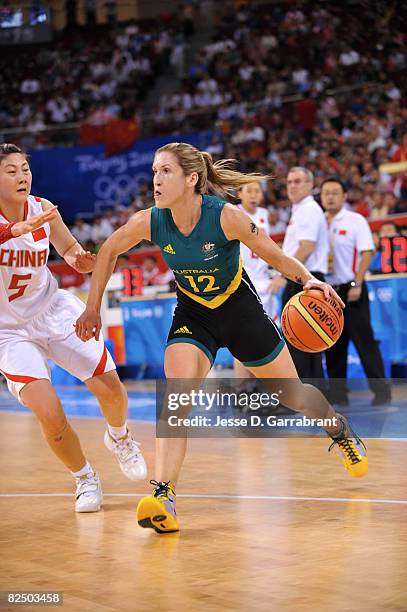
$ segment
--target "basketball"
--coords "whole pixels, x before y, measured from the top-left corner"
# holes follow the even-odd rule
[[[325,299],[323,291],[316,289],[300,292],[292,297],[284,307],[281,318],[283,333],[288,342],[296,348],[304,352],[315,353],[328,349],[337,341],[342,332],[344,323],[343,310],[334,298]]]

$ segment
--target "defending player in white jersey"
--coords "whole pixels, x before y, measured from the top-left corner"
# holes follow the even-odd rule
[[[50,242],[69,265],[79,272],[91,272],[94,266],[95,256],[83,250],[64,223],[56,207],[47,200],[30,195],[32,176],[26,155],[15,145],[3,143],[0,147],[0,371],[6,379],[10,391],[22,404],[31,409],[37,418],[50,448],[76,478],[76,512],[91,512],[99,510],[102,502],[102,494],[99,478],[85,458],[77,435],[68,423],[60,401],[50,381],[49,358],[82,381],[96,397],[106,421],[105,444],[116,455],[122,472],[132,480],[146,477],[146,466],[138,446],[127,429],[128,404],[126,391],[119,379],[112,358],[106,349],[102,338],[84,343],[75,335],[74,323],[85,308],[84,304],[69,292],[59,289],[47,266]]]
[[[270,277],[268,264],[249,249],[245,244],[241,243],[241,254],[244,268],[247,272],[259,296],[266,314],[275,321],[278,317],[275,298],[270,291]],[[242,187],[237,194],[240,200],[239,208],[248,215],[256,226],[270,235],[267,210],[259,206],[263,199],[263,193],[259,182],[253,182]],[[234,369],[236,378],[242,379],[253,378],[249,370],[236,359],[234,361]],[[241,389],[250,390],[250,385],[246,385]]]

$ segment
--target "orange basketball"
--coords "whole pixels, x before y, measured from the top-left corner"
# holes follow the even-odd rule
[[[284,335],[288,342],[301,351],[312,353],[320,352],[332,346],[339,338],[343,330],[344,320],[342,308],[333,297],[326,299],[323,292],[317,289],[307,290],[295,295],[288,301],[283,310],[281,320]]]

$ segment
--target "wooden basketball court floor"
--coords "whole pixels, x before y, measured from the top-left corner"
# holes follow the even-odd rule
[[[343,469],[337,452],[328,454],[328,438],[239,439],[191,439],[179,486],[177,508],[181,524],[181,534],[158,535],[137,525],[134,512],[139,497],[151,490],[147,482],[135,483],[126,480],[103,444],[104,421],[97,418],[69,418],[80,435],[86,455],[100,474],[105,497],[102,512],[78,515],[74,511],[73,481],[47,449],[34,418],[28,412],[5,408],[0,414],[0,492],[1,532],[0,591],[64,591],[63,610],[79,612],[148,611],[308,611],[407,611],[407,439],[367,439],[371,473],[363,480],[352,479]],[[153,478],[155,426],[150,422],[131,422],[131,428],[141,445]],[[1,609],[11,610],[15,607],[3,605]],[[24,611],[35,607],[19,606]]]

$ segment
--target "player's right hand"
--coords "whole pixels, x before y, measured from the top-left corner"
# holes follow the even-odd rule
[[[94,337],[97,340],[99,340],[102,324],[100,315],[95,309],[87,307],[79,318],[76,322],[75,327],[76,334],[84,343]]]
[[[57,213],[57,206],[54,207],[47,210],[24,221],[14,223],[11,229],[11,232],[14,237],[17,237],[29,233],[34,230],[39,228],[46,223],[52,221],[56,217]]]

